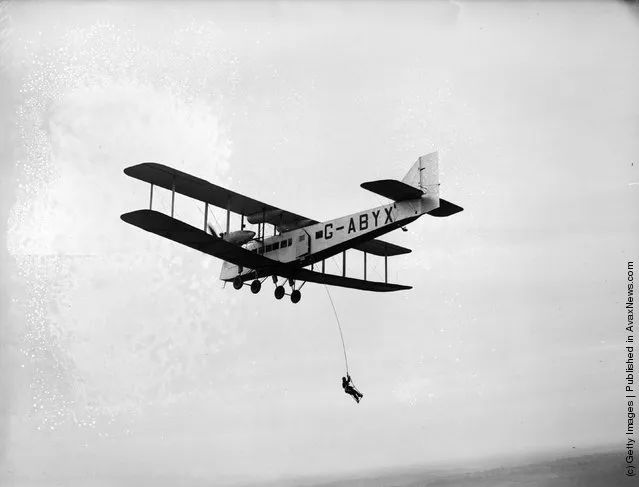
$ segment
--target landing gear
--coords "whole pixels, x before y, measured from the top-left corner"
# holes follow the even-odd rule
[[[261,282],[257,279],[255,279],[251,284],[251,291],[253,294],[257,294],[260,291],[261,287]]]
[[[274,292],[275,299],[280,300],[286,295],[289,295],[285,289],[286,280],[281,285],[278,281],[277,276],[272,276],[273,281],[276,286]],[[290,298],[293,303],[298,303],[301,299],[301,294],[300,289],[295,289],[295,281],[292,279],[287,280],[291,286]],[[251,293],[256,294],[260,292],[262,285],[262,281],[256,277],[250,284]],[[244,284],[242,276],[237,275],[232,282],[234,288],[238,290],[242,288]],[[306,283],[302,283],[301,288]]]

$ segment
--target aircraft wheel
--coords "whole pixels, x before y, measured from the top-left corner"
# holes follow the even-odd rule
[[[293,303],[297,303],[300,301],[301,297],[301,292],[298,290],[293,290],[291,294],[291,300]]]
[[[261,283],[260,281],[256,279],[251,284],[251,290],[253,294],[257,294],[260,291],[261,287]]]
[[[242,288],[243,284],[241,277],[237,276],[233,281],[233,285],[234,289],[238,290]]]
[[[283,286],[278,286],[275,288],[275,292],[274,294],[276,299],[278,300],[282,299],[285,294],[285,290]]]

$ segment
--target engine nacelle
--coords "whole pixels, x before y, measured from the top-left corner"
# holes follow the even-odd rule
[[[242,230],[238,231],[234,231],[227,234],[223,233],[219,235],[223,240],[236,245],[243,245],[247,243],[254,238],[255,232],[247,230]]]
[[[247,221],[252,224],[259,224],[265,221],[276,221],[282,217],[283,211],[280,209],[272,209],[267,211],[254,213],[255,214],[246,215]]]

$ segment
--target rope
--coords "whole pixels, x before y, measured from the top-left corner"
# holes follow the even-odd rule
[[[330,300],[337,322],[338,328],[340,334],[345,362],[346,370],[347,375],[349,375],[349,371],[347,354],[343,335],[341,326],[337,312],[333,301],[327,286],[325,284],[324,286]]]

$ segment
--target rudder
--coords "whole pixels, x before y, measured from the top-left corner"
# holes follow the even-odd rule
[[[409,185],[422,191],[425,196],[439,196],[439,190],[438,151],[422,156],[421,155],[402,179],[403,183]]]

